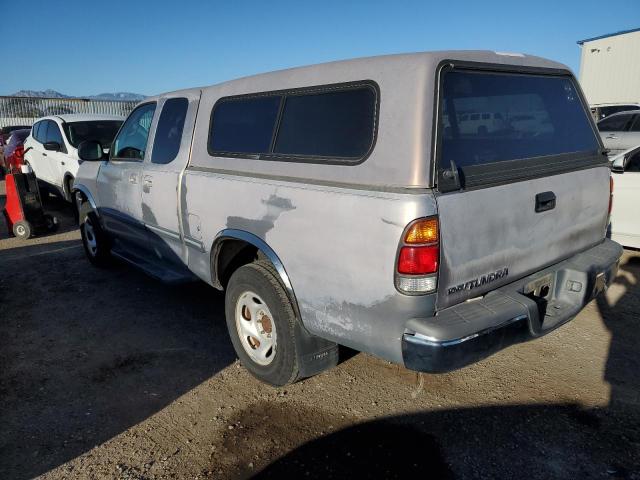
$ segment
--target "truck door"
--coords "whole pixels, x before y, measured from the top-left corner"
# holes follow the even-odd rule
[[[121,247],[126,250],[146,250],[146,240],[142,218],[141,195],[142,163],[149,154],[147,150],[148,141],[156,106],[155,101],[138,106],[129,116],[121,128],[113,142],[109,158],[100,168],[97,179],[97,188],[101,214],[104,220],[104,226],[114,237],[118,243],[115,247]]]
[[[141,214],[155,255],[163,260],[182,265],[186,259],[186,253],[183,248],[179,206],[179,191],[180,175],[189,160],[191,141],[200,95],[200,91],[193,93],[181,93],[177,96],[165,96],[160,98],[159,103],[160,114],[151,140],[152,144],[150,155],[143,165]]]

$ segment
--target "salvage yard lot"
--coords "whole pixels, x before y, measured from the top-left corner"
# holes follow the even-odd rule
[[[368,355],[348,353],[337,368],[283,389],[273,389],[253,379],[237,362],[224,325],[223,294],[201,283],[166,287],[123,264],[104,270],[93,269],[85,258],[70,210],[52,197],[45,207],[62,221],[59,233],[26,241],[9,238],[3,221],[0,227],[0,479],[42,477],[47,478],[241,478],[253,476],[307,478],[427,478],[488,478],[495,477],[640,479],[640,252],[625,251],[617,279],[605,297],[591,303],[574,321],[542,339],[508,349],[464,370],[442,375],[418,374]],[[0,182],[0,204],[4,204],[4,182]]]

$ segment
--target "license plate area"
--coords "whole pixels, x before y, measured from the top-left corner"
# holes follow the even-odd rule
[[[551,273],[529,282],[524,286],[523,293],[537,302],[542,301],[548,301],[554,290],[554,283],[555,275]]]

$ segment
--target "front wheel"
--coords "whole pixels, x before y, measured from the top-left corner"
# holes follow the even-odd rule
[[[111,263],[110,246],[109,240],[100,225],[96,215],[91,208],[89,204],[85,202],[81,205],[79,217],[80,219],[80,229],[83,246],[88,259],[94,266],[105,267]]]
[[[297,321],[293,308],[284,289],[267,264],[259,261],[241,267],[232,274],[226,291],[225,308],[227,327],[235,350],[241,362],[248,371],[258,379],[274,386],[282,386],[297,381],[300,373],[296,340],[295,325]]]

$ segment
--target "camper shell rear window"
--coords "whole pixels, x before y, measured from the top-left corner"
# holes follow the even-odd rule
[[[607,161],[599,151],[600,145],[588,111],[572,77],[568,74],[560,75],[491,71],[453,68],[444,70],[441,76],[441,88],[438,125],[438,186],[440,191],[445,191],[477,187],[582,168]]]

